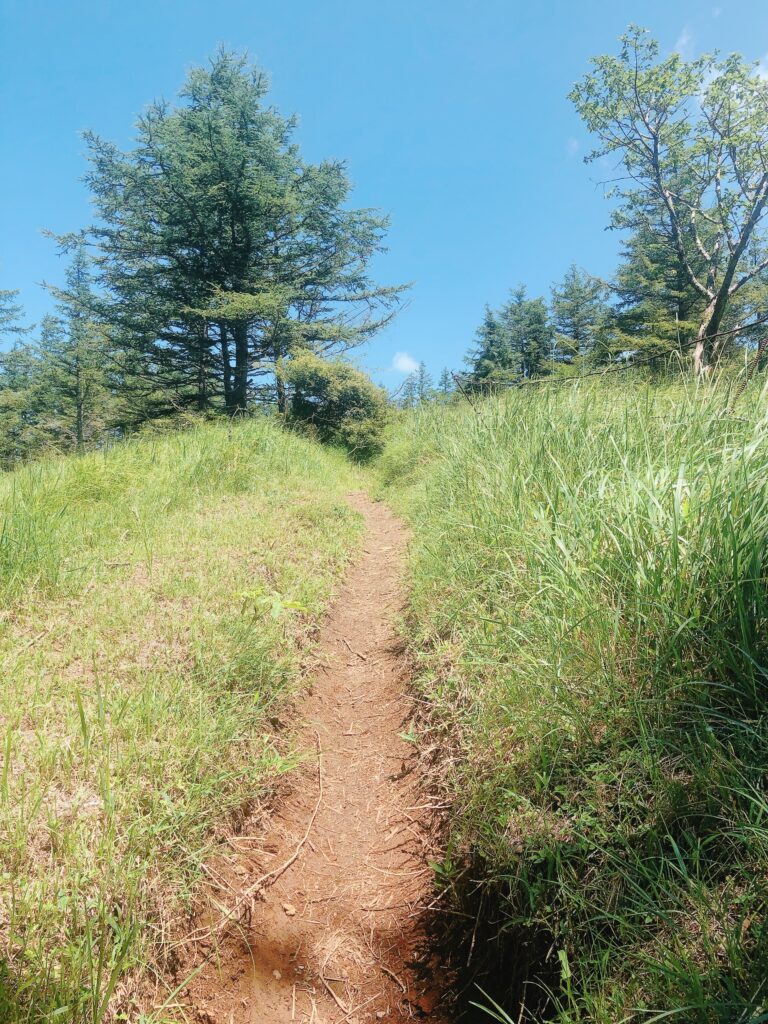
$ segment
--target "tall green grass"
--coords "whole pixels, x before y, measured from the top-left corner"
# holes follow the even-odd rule
[[[378,466],[384,488],[415,523],[410,636],[434,729],[451,752],[445,777],[454,797],[447,852],[438,877],[480,921],[472,956],[482,958],[482,943],[507,936],[507,952],[486,975],[485,986],[514,1021],[545,1017],[565,1023],[670,1020],[703,1023],[768,1021],[768,586],[768,394],[753,384],[731,413],[725,391],[637,381],[523,390],[470,407],[429,408],[406,418],[395,431]]]
[[[97,1023],[117,1007],[139,1020],[126,979],[134,967],[157,975],[157,1003],[165,1001],[162,969],[194,903],[203,864],[215,847],[217,830],[291,764],[289,751],[277,745],[269,721],[299,682],[301,657],[332,587],[360,535],[360,523],[342,499],[355,479],[343,458],[260,419],[234,425],[210,425],[168,436],[146,437],[99,453],[42,462],[0,477],[0,661],[3,673],[0,715],[0,1021]]]

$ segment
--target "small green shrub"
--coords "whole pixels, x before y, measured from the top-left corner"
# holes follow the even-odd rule
[[[286,379],[292,390],[290,417],[292,422],[301,424],[325,443],[342,445],[357,461],[364,461],[379,453],[383,445],[383,433],[388,417],[388,403],[386,392],[375,384],[365,373],[340,360],[326,360],[305,352],[291,361],[286,373]]]

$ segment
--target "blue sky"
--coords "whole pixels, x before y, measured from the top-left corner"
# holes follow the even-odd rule
[[[78,229],[90,220],[80,132],[88,127],[127,147],[137,113],[154,97],[173,98],[189,66],[204,61],[220,43],[246,50],[272,76],[272,100],[284,112],[300,115],[298,138],[307,159],[344,158],[355,186],[355,205],[378,207],[392,215],[388,252],[377,259],[376,276],[386,282],[415,281],[407,308],[360,356],[381,381],[397,387],[410,360],[424,359],[432,371],[460,367],[486,303],[500,304],[511,286],[524,281],[532,294],[544,294],[572,261],[606,277],[614,267],[618,238],[605,231],[608,211],[599,182],[602,171],[581,162],[590,142],[565,95],[594,54],[616,51],[616,38],[631,21],[650,28],[667,51],[677,47],[686,55],[714,48],[740,51],[768,66],[768,2],[691,0],[551,0],[539,4],[497,0],[282,0],[0,0],[0,96],[4,155],[0,165],[0,288],[19,288],[31,319],[39,319],[51,302],[38,282],[61,280],[63,265],[42,229],[63,232]]]

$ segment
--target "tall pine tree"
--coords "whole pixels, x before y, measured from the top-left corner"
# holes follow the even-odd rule
[[[423,359],[419,364],[416,374],[417,394],[419,402],[429,401],[432,396],[433,388],[433,382],[426,365]]]
[[[18,290],[6,290],[0,289],[0,337],[9,336],[17,338],[29,332],[30,327],[23,325],[24,311],[22,306],[17,300],[19,294]]]
[[[91,163],[89,182],[99,218],[88,234],[96,246],[99,275],[106,297],[104,313],[126,353],[125,375],[144,414],[169,412],[186,406],[242,411],[259,395],[275,398],[285,408],[283,361],[301,349],[329,355],[361,343],[391,317],[401,289],[377,286],[368,275],[369,261],[381,248],[388,220],[372,211],[349,209],[350,184],[341,162],[306,164],[292,138],[295,122],[266,104],[266,77],[236,54],[221,50],[208,67],[191,71],[176,107],[155,102],[138,121],[136,147],[125,153],[91,133],[87,135]]]
[[[110,390],[110,343],[107,329],[93,318],[98,301],[92,287],[90,262],[83,242],[75,246],[63,289],[51,289],[57,298],[56,315],[48,317],[43,321],[39,345],[40,361],[40,379],[38,387],[44,390],[46,398],[45,418],[52,438],[62,446],[80,448],[98,439],[108,422],[115,399]]]
[[[419,402],[418,383],[417,372],[411,372],[405,379],[400,390],[400,404],[402,408],[411,409],[415,407]]]
[[[448,368],[443,368],[438,379],[437,390],[441,400],[446,402],[451,396],[455,389],[454,380]]]
[[[591,354],[601,347],[607,331],[610,312],[606,299],[607,287],[573,263],[560,282],[551,287],[551,320],[555,335],[555,359],[573,361]]]

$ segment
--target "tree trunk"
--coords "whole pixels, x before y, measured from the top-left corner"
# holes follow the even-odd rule
[[[197,402],[198,411],[202,413],[206,410],[208,404],[206,371],[205,360],[205,349],[201,346],[198,358]]]
[[[226,411],[231,413],[233,411],[232,382],[232,370],[230,358],[230,352],[227,328],[224,322],[218,323],[223,372],[223,386],[225,407]]]
[[[232,412],[237,413],[245,412],[247,408],[248,390],[248,356],[249,358],[247,324],[243,322],[236,324],[233,330],[235,345],[235,359],[234,378],[232,392]]]
[[[75,406],[75,422],[76,446],[78,450],[82,449],[84,444],[84,422],[85,418],[83,386],[82,381],[82,369],[78,358],[76,365],[76,382],[75,391],[76,395]]]
[[[718,359],[723,346],[723,338],[717,337],[730,299],[750,277],[743,277],[737,284],[733,285],[740,262],[768,200],[768,171],[762,177],[751,212],[741,231],[738,242],[731,252],[719,289],[708,305],[697,336],[697,341],[694,351],[694,363],[697,373],[707,374]]]
[[[693,352],[694,369],[698,377],[708,374],[710,368],[709,355],[708,333],[714,312],[714,299],[707,307],[703,315],[701,324],[697,333],[696,343]]]
[[[275,358],[275,378],[277,405],[279,413],[283,414],[287,414],[287,394],[283,369],[283,361],[282,354],[278,351]]]
[[[707,375],[716,363],[723,345],[723,339],[718,337],[724,316],[730,296],[726,287],[721,287],[720,291],[709,303],[704,312],[698,332],[693,354],[694,366],[697,375],[702,376]]]

